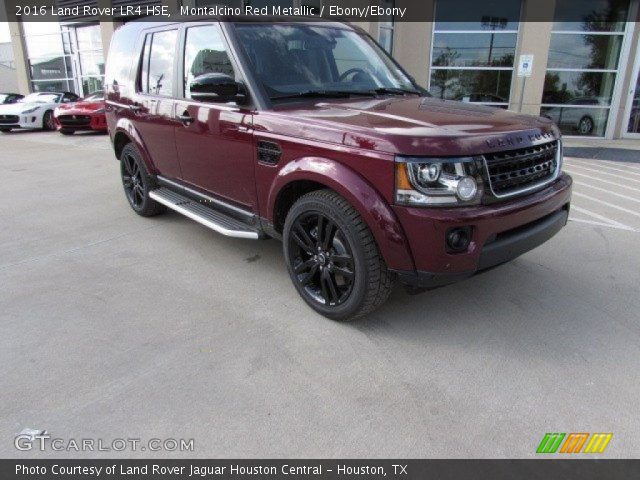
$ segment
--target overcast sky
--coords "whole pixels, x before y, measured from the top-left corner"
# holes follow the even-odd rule
[[[10,40],[9,29],[8,23],[6,22],[0,22],[0,43],[7,42],[11,41]]]

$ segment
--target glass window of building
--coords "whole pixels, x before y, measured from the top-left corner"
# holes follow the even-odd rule
[[[393,15],[383,17],[379,23],[378,37],[378,41],[383,48],[391,55],[393,48],[394,24],[394,19]],[[392,9],[395,5],[395,0],[382,0],[382,7]]]
[[[521,0],[489,0],[480,2],[476,0],[458,0],[454,2],[441,0],[436,5],[436,18],[431,60],[430,92],[438,98],[486,104],[507,108],[509,103],[521,11]],[[468,21],[451,21],[461,9],[467,13]]]
[[[555,121],[565,135],[594,136],[605,136],[618,72],[630,1],[626,0],[557,0],[542,102],[541,114]]]
[[[22,25],[27,53],[31,85],[34,92],[49,91],[75,91],[75,86],[73,78],[73,60],[71,56],[71,44],[68,33],[62,31],[58,22],[24,22]]]
[[[30,78],[33,91],[67,91],[74,92],[82,96],[87,95],[102,89],[104,74],[104,58],[99,24],[89,25],[61,25],[57,22],[25,22],[22,24],[28,58]]]
[[[79,70],[77,75],[81,88],[82,95],[86,96],[98,91],[103,90],[105,66],[101,34],[99,25],[86,25],[72,28],[72,36],[75,35],[78,65]]]

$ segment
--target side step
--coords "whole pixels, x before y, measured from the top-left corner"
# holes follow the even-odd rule
[[[149,191],[149,196],[154,200],[179,213],[213,230],[226,236],[249,239],[258,239],[260,236],[258,231],[254,230],[249,226],[223,213],[211,209],[194,200],[163,187]]]

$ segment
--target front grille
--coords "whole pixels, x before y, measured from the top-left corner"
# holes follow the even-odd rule
[[[542,185],[555,178],[558,168],[558,141],[517,150],[487,154],[484,156],[488,179],[491,190],[496,197],[506,197],[534,187]]]
[[[19,122],[19,116],[15,115],[0,115],[0,124],[15,124]]]
[[[62,115],[57,117],[59,122],[62,126],[84,126],[89,125],[91,120],[90,116],[82,115]]]

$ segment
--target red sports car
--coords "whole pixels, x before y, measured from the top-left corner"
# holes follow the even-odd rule
[[[78,131],[92,131],[107,132],[107,127],[105,113],[105,109],[104,92],[98,91],[77,102],[68,104],[62,104],[55,109],[54,114],[55,123],[58,131],[64,135],[71,135]]]

